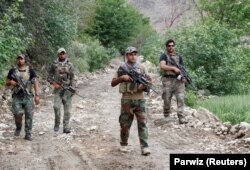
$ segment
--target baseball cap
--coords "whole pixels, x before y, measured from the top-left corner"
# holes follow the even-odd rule
[[[63,52],[66,53],[66,50],[63,48],[59,48],[57,52],[59,54]]]
[[[20,54],[16,57],[18,58],[22,58],[25,59],[25,55],[24,54]]]
[[[138,50],[134,47],[130,47],[132,46],[128,47],[125,51],[126,54],[134,52],[136,52],[137,54]]]

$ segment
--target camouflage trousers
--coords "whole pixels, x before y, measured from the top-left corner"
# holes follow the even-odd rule
[[[171,112],[171,101],[174,94],[176,96],[177,104],[177,113],[179,118],[184,116],[182,115],[184,108],[184,99],[185,87],[185,83],[176,79],[172,78],[167,78],[163,77],[162,80],[163,86],[163,90],[162,99],[164,100],[163,113],[165,117],[168,117]]]
[[[119,143],[123,146],[124,146],[128,145],[128,141],[130,129],[134,118],[134,114],[136,116],[137,120],[138,131],[140,143],[141,147],[148,147],[148,142],[147,144],[148,136],[148,129],[146,125],[147,119],[146,112],[145,101],[144,99],[134,100],[126,99],[122,99],[121,102],[121,113],[119,119],[121,129],[120,134],[121,142]]]
[[[14,116],[15,120],[16,128],[16,130],[21,130],[22,128],[22,122],[23,112],[25,115],[25,131],[26,135],[30,135],[32,131],[33,115],[34,109],[33,96],[20,96],[13,94],[12,97],[12,112]]]
[[[55,125],[60,125],[61,111],[61,105],[63,104],[64,113],[63,120],[63,128],[66,129],[70,129],[69,124],[71,112],[72,102],[72,94],[71,92],[59,89],[55,89],[57,90],[54,90],[54,104],[53,109],[54,107],[55,121]]]

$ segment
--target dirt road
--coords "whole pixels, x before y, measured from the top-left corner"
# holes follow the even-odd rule
[[[152,154],[149,157],[141,156],[136,121],[134,121],[129,140],[130,153],[123,153],[119,151],[119,126],[118,119],[120,111],[120,95],[117,87],[113,88],[109,85],[115,70],[116,69],[107,69],[106,71],[91,77],[86,81],[85,79],[79,89],[79,93],[87,97],[84,99],[75,96],[73,100],[72,117],[71,119],[72,133],[67,135],[62,133],[62,126],[59,133],[55,134],[53,131],[54,120],[52,96],[47,96],[36,110],[34,117],[33,134],[33,142],[23,140],[24,132],[22,132],[22,137],[13,138],[14,124],[10,111],[2,114],[2,120],[6,120],[7,122],[0,121],[7,126],[0,128],[0,164],[1,170],[85,170],[132,169],[142,169],[146,170],[151,169],[169,169],[169,153],[197,152],[201,153],[206,152],[201,149],[204,144],[201,139],[204,133],[197,129],[192,128],[188,130],[184,127],[172,124],[165,123],[161,113],[152,113],[152,109],[148,109],[149,142]],[[212,140],[220,140],[212,135],[211,135]],[[164,128],[159,126],[164,124]],[[206,134],[207,138],[210,135]]]

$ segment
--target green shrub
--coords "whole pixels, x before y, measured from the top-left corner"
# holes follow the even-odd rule
[[[124,0],[96,0],[96,11],[93,18],[91,23],[90,21],[89,27],[86,29],[86,33],[90,36],[97,38],[101,42],[103,46],[108,47],[115,47],[122,52],[126,46],[128,46],[130,42],[138,38],[138,34],[141,32],[140,28],[145,27],[150,27],[149,20],[139,13],[135,8],[130,5]]]
[[[194,107],[197,103],[197,98],[195,92],[191,91],[192,90],[187,90],[185,96],[185,104],[190,107]]]
[[[167,32],[168,38],[175,38],[177,47],[176,45],[177,50],[184,58],[184,63],[190,73],[191,72],[194,82],[198,89],[208,89],[213,94],[236,94],[240,93],[241,89],[241,84],[245,84],[243,76],[245,68],[244,64],[241,63],[246,61],[242,60],[247,55],[249,59],[249,55],[245,54],[237,45],[239,41],[234,31],[227,28],[221,25],[216,22],[208,22],[208,23],[197,25],[197,24],[190,27],[184,27],[174,31],[175,32]]]
[[[77,70],[81,71],[79,72],[84,72],[89,70],[88,60],[89,60],[87,53],[87,46],[85,44],[81,44],[77,42],[71,42],[73,43],[69,46],[68,53],[69,58],[70,56],[70,61],[73,63]]]

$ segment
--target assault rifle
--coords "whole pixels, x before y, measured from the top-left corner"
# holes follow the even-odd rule
[[[128,70],[124,69],[126,68],[120,67],[124,73],[125,73],[131,77],[132,79],[132,84],[135,85],[138,83],[138,84],[142,84],[146,87],[145,92],[147,92],[147,95],[150,91],[151,90],[157,94],[159,93],[154,89],[152,85],[143,74],[139,73],[133,69]]]
[[[188,83],[188,84],[192,85],[192,80],[189,76],[188,73],[185,68],[181,65],[176,63],[174,59],[170,57],[169,56],[170,61],[169,62],[180,70],[180,75],[186,79]]]
[[[24,82],[20,76],[19,77],[15,71],[12,75],[12,78],[17,81],[17,92],[21,90],[22,90],[23,93],[25,97],[27,97],[30,101],[32,104],[33,102],[30,98],[31,95],[27,89],[28,82],[29,83],[30,83],[29,81],[25,82]]]
[[[75,89],[70,86],[66,86],[62,83],[58,81],[57,81],[53,78],[51,78],[51,80],[59,85],[60,85],[60,86],[63,90],[71,92],[72,96],[75,95],[76,95],[84,99],[85,97],[81,95],[78,93],[77,93],[76,89]]]

